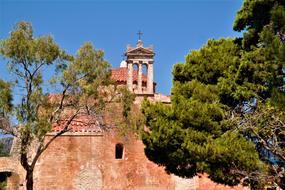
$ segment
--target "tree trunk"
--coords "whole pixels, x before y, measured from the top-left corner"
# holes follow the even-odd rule
[[[26,190],[33,190],[33,169],[30,169],[25,172],[27,172],[26,175]]]

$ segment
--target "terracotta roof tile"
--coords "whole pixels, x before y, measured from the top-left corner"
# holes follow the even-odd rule
[[[127,68],[115,68],[117,69],[112,69],[111,72],[111,79],[122,82],[126,82],[127,80],[128,71]],[[137,81],[138,79],[138,73],[137,71],[133,71],[133,81]],[[147,77],[143,74],[142,73],[142,78],[143,82],[147,82]]]
[[[68,129],[70,129],[69,133],[70,132],[102,132],[102,128],[101,128],[99,123],[98,120],[95,119],[89,115],[80,115],[74,119],[69,126]],[[61,120],[60,122],[56,123],[52,126],[52,131],[54,132],[58,132],[62,130],[67,122],[67,120]]]

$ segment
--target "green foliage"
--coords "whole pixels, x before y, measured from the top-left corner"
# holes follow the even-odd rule
[[[118,91],[120,94],[120,100],[119,100],[121,103],[123,108],[122,113],[122,115],[127,122],[129,115],[130,117],[132,107],[133,105],[133,103],[135,99],[135,94],[131,93],[127,88],[121,87],[123,88],[119,88]]]
[[[186,58],[186,65],[182,64],[176,64],[174,68],[173,75],[175,81],[182,81],[180,82],[196,79],[202,82],[212,84],[218,83],[217,82],[220,77],[228,75],[225,71],[229,68],[232,72],[235,72],[235,67],[238,63],[240,55],[239,47],[234,44],[233,40],[229,39],[222,39],[220,40],[209,40],[206,45],[199,50],[193,51]],[[209,62],[214,61],[211,63]],[[222,48],[219,47],[222,46]]]
[[[145,151],[148,158],[158,164],[165,166],[166,171],[184,177],[192,177],[200,173],[205,172],[209,174],[211,179],[217,182],[229,185],[235,185],[240,183],[245,174],[255,171],[261,172],[263,167],[259,160],[253,144],[249,142],[243,137],[237,133],[225,132],[223,133],[226,129],[220,119],[216,120],[216,112],[211,113],[200,108],[192,107],[196,112],[194,113],[190,111],[187,115],[183,115],[187,112],[176,112],[179,106],[181,110],[182,105],[176,105],[172,107],[160,104],[153,105],[147,102],[143,106],[143,112],[146,117],[146,123],[150,131],[143,134],[143,141],[146,146]],[[185,122],[184,118],[191,116],[191,121]],[[184,105],[183,107],[189,107]]]
[[[242,7],[238,12],[234,24],[234,30],[239,31],[247,30],[244,34],[243,43],[244,47],[248,50],[253,45],[257,45],[259,42],[259,34],[264,30],[264,26],[270,26],[276,35],[277,34],[284,42],[284,27],[285,22],[284,18],[285,12],[285,2],[282,0],[245,0]]]
[[[72,86],[72,90],[71,90],[74,95],[80,93],[90,95],[95,93],[95,92],[101,84],[108,81],[110,64],[103,59],[104,55],[104,52],[100,50],[96,51],[91,43],[85,43],[78,51],[75,57],[65,70],[63,72],[63,76],[61,82],[62,84]]]
[[[270,10],[273,8],[275,1],[277,4],[278,0],[245,0],[242,7],[238,12],[236,16],[236,19],[234,23],[234,30],[239,31],[241,31],[245,29],[249,30],[250,29],[255,29],[257,33],[261,31],[263,27],[269,23],[270,15]]]
[[[115,90],[117,95],[113,102],[109,104],[109,108],[106,112],[105,114],[110,121],[111,126],[115,125],[117,129],[115,129],[118,133],[120,137],[123,137],[123,140],[128,140],[127,139],[135,137],[135,138],[139,138],[144,126],[144,117],[141,112],[138,105],[134,103],[136,95],[131,92],[124,86],[117,86],[119,87]],[[115,120],[112,118],[116,117],[116,119]]]
[[[187,55],[185,63],[179,63],[174,66],[173,72],[172,105],[152,104],[146,102],[142,108],[149,131],[144,133],[143,141],[146,146],[145,151],[149,159],[165,167],[168,172],[185,177],[191,177],[201,173],[206,172],[213,181],[229,185],[235,185],[243,181],[244,184],[250,184],[252,189],[260,189],[267,183],[277,182],[283,189],[285,176],[284,172],[284,115],[284,85],[285,35],[284,31],[285,25],[285,2],[280,0],[245,0],[241,9],[237,14],[233,30],[240,31],[246,30],[242,39],[230,39],[210,40],[201,49],[193,51]],[[272,180],[266,179],[265,175]]]
[[[22,65],[25,61],[29,66],[42,63],[45,64],[52,64],[54,60],[58,58],[61,52],[57,44],[56,44],[51,36],[44,36],[36,38],[33,37],[33,31],[31,23],[25,22],[19,22],[11,33],[8,39],[2,41],[1,46],[1,54],[6,58],[10,59],[10,65],[11,69],[15,72],[20,72],[20,70],[17,70],[17,64],[21,63]]]
[[[37,111],[33,111],[38,109],[39,105],[43,102],[44,96],[42,89],[43,79],[42,74],[40,69],[46,65],[50,65],[56,60],[60,58],[61,51],[58,46],[54,41],[51,36],[35,38],[33,36],[33,32],[31,24],[26,22],[19,22],[11,33],[8,39],[2,40],[1,47],[1,53],[3,57],[9,60],[8,64],[10,72],[16,75],[15,76],[16,80],[14,81],[16,85],[23,85],[26,92],[26,97],[22,97],[22,104],[14,106],[16,112],[17,118],[19,121],[27,124],[27,126],[31,126],[33,121],[37,120]],[[9,111],[12,112],[11,105]]]
[[[99,86],[108,83],[109,71],[110,65],[103,59],[104,55],[103,51],[94,49],[91,43],[84,44],[78,51],[75,57],[68,55],[56,44],[51,36],[34,37],[31,24],[27,22],[19,22],[8,38],[2,41],[1,46],[1,53],[3,57],[9,60],[8,64],[10,72],[15,76],[15,87],[21,86],[24,93],[20,104],[12,105],[11,85],[4,81],[0,81],[0,108],[6,112],[15,113],[19,125],[23,126],[21,129],[23,134],[28,135],[32,134],[28,144],[30,143],[34,136],[40,139],[51,129],[51,116],[58,107],[58,104],[51,103],[45,91],[48,90],[43,87],[45,83],[42,70],[53,64],[57,70],[57,75],[51,81],[55,84],[60,85],[63,92],[63,98],[69,97],[70,105],[74,108],[81,107],[87,102],[90,97],[99,98]],[[97,100],[96,106],[103,101]],[[88,102],[90,107],[92,107],[92,103]]]
[[[32,190],[33,182],[32,174],[36,163],[39,157],[46,149],[55,138],[70,130],[70,123],[80,114],[89,114],[96,118],[103,112],[108,94],[103,87],[109,84],[110,68],[109,63],[104,60],[104,52],[101,50],[96,50],[91,43],[86,43],[80,47],[75,56],[69,55],[59,47],[51,36],[46,36],[34,37],[31,23],[22,21],[18,23],[8,37],[0,42],[0,53],[4,58],[8,60],[7,64],[11,75],[13,76],[13,81],[6,81],[0,80],[0,121],[0,128],[7,133],[17,136],[19,138],[20,156],[21,164],[27,172],[27,189]],[[48,141],[45,140],[46,134],[51,131],[53,123],[65,123],[61,131]],[[49,79],[46,75],[46,70],[55,69],[56,75]],[[30,155],[31,144],[36,142],[37,146],[35,155]],[[8,118],[15,118],[17,127],[9,125]],[[11,94],[16,91],[21,93],[19,95]],[[12,102],[13,97],[21,100]]]
[[[283,114],[284,110],[284,73],[285,47],[284,43],[285,37],[285,2],[280,0],[259,0],[254,1],[246,0],[240,11],[238,12],[234,27],[235,30],[246,30],[243,40],[243,46],[246,50],[243,54],[241,61],[242,64],[247,64],[248,69],[245,71],[251,70],[251,81],[255,84],[254,88],[256,93],[255,98],[257,102],[255,108],[252,113],[246,114],[238,119],[237,123],[244,134],[255,142],[257,149],[262,160],[268,163],[269,168],[268,177],[267,183],[271,181],[277,183],[281,188],[285,188],[284,179],[285,179],[284,166],[285,162],[284,141],[284,126],[283,122],[284,118]]]
[[[12,111],[12,103],[13,97],[12,99],[11,85],[8,83],[0,79],[0,114],[2,114],[4,116]]]
[[[257,58],[253,56],[248,58],[246,53],[231,39],[222,39],[218,40],[211,40],[199,50],[193,51],[188,55],[184,64],[179,63],[175,65],[173,73],[174,77],[172,92],[172,105],[152,104],[145,102],[142,109],[146,119],[146,124],[149,128],[150,132],[145,132],[143,136],[143,141],[146,146],[145,151],[149,159],[160,165],[164,165],[168,172],[184,177],[192,177],[200,173],[206,172],[213,181],[229,185],[236,185],[242,182],[244,178],[252,175],[252,173],[262,173],[266,171],[264,164],[259,160],[259,156],[255,149],[255,145],[242,135],[237,128],[231,117],[231,113],[239,107],[241,109],[244,102],[249,100],[264,91],[266,84],[258,80],[256,67],[249,63],[248,59],[252,58]],[[255,178],[250,182],[252,186],[259,180]]]

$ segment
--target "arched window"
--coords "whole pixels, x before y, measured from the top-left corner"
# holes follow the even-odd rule
[[[118,159],[122,159],[123,155],[123,148],[124,150],[123,144],[119,143],[120,144],[116,144],[115,149],[115,158]]]

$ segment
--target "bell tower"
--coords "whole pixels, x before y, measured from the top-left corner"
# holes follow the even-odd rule
[[[138,41],[135,48],[128,45],[127,49],[125,53],[127,65],[127,86],[130,91],[136,93],[134,94],[143,95],[153,95],[155,91],[154,87],[153,74],[153,67],[154,59],[153,59],[155,54],[153,50],[153,46],[148,47],[144,47],[141,38],[141,32],[138,33],[139,37]],[[146,72],[147,73],[143,74],[143,66],[147,67],[146,68]],[[135,65],[137,66],[137,71],[133,70]]]

